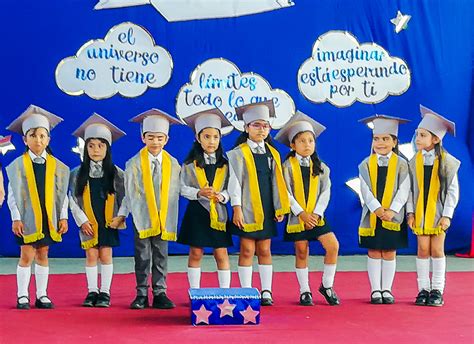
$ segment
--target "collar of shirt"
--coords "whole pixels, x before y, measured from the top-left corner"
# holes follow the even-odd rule
[[[161,166],[162,162],[162,152],[161,150],[159,154],[155,156],[148,152],[150,163],[150,168],[152,172],[153,170],[153,161],[156,160],[158,161]]]
[[[295,157],[296,157],[300,165],[301,165],[303,157],[297,153],[295,153]],[[311,158],[309,155],[308,157],[305,157],[309,160],[307,161],[310,162]]]
[[[47,154],[46,150],[43,151],[41,155],[38,156],[35,154],[30,150],[28,150],[28,153],[32,161],[34,161],[34,159],[40,157],[38,158],[42,158],[44,162],[46,162]]]
[[[434,158],[435,154],[435,150],[433,149],[429,151],[423,150],[422,151],[422,155],[425,156],[433,156]]]
[[[424,165],[432,165],[434,164],[435,154],[435,150],[433,149],[429,151],[422,150],[423,159],[424,161]]]
[[[376,152],[378,165],[381,165],[378,163],[382,160],[379,159],[382,157],[386,157],[388,159],[387,161],[387,165],[385,166],[388,166],[388,160],[391,158],[393,152],[391,150],[387,155],[383,156],[385,155],[381,155],[377,153]]]
[[[99,170],[103,175],[103,161],[94,162],[91,159],[90,164],[89,176],[94,178],[94,173],[96,169],[95,165],[96,166],[100,166]]]
[[[206,164],[210,164],[209,159],[210,158],[214,158],[215,162],[216,160],[216,154],[214,153],[209,154],[205,153],[203,153],[205,161]]]
[[[256,153],[256,149],[258,145],[259,146],[263,149],[263,151],[265,154],[266,152],[265,142],[261,141],[263,142],[258,143],[249,139],[247,139],[247,144],[248,144],[252,151],[252,152]]]

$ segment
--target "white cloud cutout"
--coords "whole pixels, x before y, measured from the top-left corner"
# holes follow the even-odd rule
[[[126,97],[137,97],[144,93],[148,87],[157,88],[164,86],[171,77],[173,65],[171,56],[167,50],[162,47],[155,45],[154,38],[141,26],[128,22],[124,22],[111,28],[104,39],[90,40],[81,47],[75,56],[65,58],[58,65],[56,69],[56,83],[61,90],[70,95],[80,95],[84,93],[95,99],[109,98],[118,93]]]
[[[366,43],[360,44],[351,33],[342,31],[329,31],[318,38],[313,47],[312,56],[303,63],[299,69],[297,79],[300,92],[309,100],[316,103],[323,103],[327,101],[338,107],[346,107],[351,105],[356,101],[370,104],[379,103],[391,95],[401,95],[410,87],[411,73],[406,63],[398,57],[393,57],[382,47],[374,43]]]
[[[94,9],[98,10],[102,9],[115,8],[127,7],[143,5],[150,4],[150,0],[99,0],[99,2],[95,5]]]
[[[177,96],[176,103],[176,113],[182,119],[195,113],[216,107],[221,110],[238,130],[243,131],[243,121],[236,121],[235,107],[270,99],[274,100],[276,116],[272,123],[272,127],[277,129],[282,127],[295,112],[295,106],[293,100],[285,91],[278,89],[272,89],[270,84],[261,76],[252,72],[243,74],[236,65],[224,58],[214,58],[206,61],[195,68],[190,77],[190,82],[182,86]]]

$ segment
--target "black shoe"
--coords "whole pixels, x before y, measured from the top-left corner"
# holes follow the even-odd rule
[[[18,309],[25,310],[29,310],[30,308],[30,301],[28,297],[26,296],[22,296],[17,299],[17,303],[16,308]],[[26,299],[27,301],[26,303],[22,303],[18,302],[22,299]]]
[[[371,294],[371,298],[370,303],[373,304],[383,304],[383,300],[381,292],[381,291],[376,290],[378,291],[373,291]]]
[[[35,303],[35,307],[39,309],[53,309],[54,307],[54,305],[49,298],[45,295],[43,296],[42,296],[38,299],[36,299]]]
[[[262,290],[261,295],[261,306],[271,306],[273,305],[272,292],[268,290]],[[263,297],[263,295],[264,293],[268,295],[270,296],[268,297]]]
[[[312,306],[314,305],[312,297],[312,293],[310,292],[305,292],[300,295],[300,297],[299,304],[303,306]]]
[[[385,304],[394,304],[395,300],[393,295],[390,290],[386,290],[382,291],[382,303]]]
[[[148,308],[149,306],[148,296],[137,296],[133,301],[130,306],[131,309],[141,309]]]
[[[97,300],[95,304],[96,307],[105,308],[111,307],[110,306],[110,296],[109,294],[104,292],[100,292],[97,298]]]
[[[99,295],[99,293],[95,292],[89,292],[86,297],[82,305],[84,307],[94,307],[97,301],[97,299]]]
[[[427,305],[428,300],[430,296],[430,294],[428,290],[422,289],[418,294],[415,301],[415,305],[423,306]]]
[[[440,290],[434,289],[430,291],[429,297],[427,303],[428,306],[434,306],[438,307],[443,306],[444,302],[442,294]]]
[[[168,298],[165,292],[158,293],[160,294],[154,296],[153,301],[153,308],[164,309],[171,309],[176,307],[174,303]]]
[[[339,305],[340,303],[340,301],[336,293],[332,287],[328,288],[326,288],[321,284],[319,288],[319,292],[323,295],[329,305],[333,306],[335,305]]]

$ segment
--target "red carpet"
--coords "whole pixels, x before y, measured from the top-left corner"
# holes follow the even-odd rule
[[[317,304],[313,307],[297,306],[298,290],[295,273],[276,273],[274,277],[274,292],[275,306],[264,308],[261,317],[261,324],[257,326],[191,326],[187,294],[187,281],[185,273],[171,273],[168,278],[169,297],[178,305],[174,310],[129,310],[128,305],[134,297],[134,274],[114,275],[112,295],[112,307],[108,309],[90,309],[79,307],[85,294],[85,275],[51,275],[49,293],[56,305],[56,309],[21,311],[14,309],[16,297],[16,281],[14,275],[0,276],[0,343],[82,343],[86,342],[107,343],[140,343],[149,342],[178,344],[187,342],[226,343],[242,342],[253,343],[463,343],[474,343],[474,272],[458,273],[448,273],[444,307],[417,307],[412,304],[416,293],[416,273],[400,273],[396,275],[394,292],[396,305],[370,305],[368,279],[365,272],[341,272],[336,275],[336,289],[342,301],[339,307],[326,306],[317,290],[321,273],[311,273],[311,282]],[[217,286],[216,274],[206,273],[203,277],[203,287]],[[238,277],[234,272],[232,285],[238,287]],[[254,274],[254,281],[259,282],[258,274]],[[33,295],[34,278],[31,290]]]

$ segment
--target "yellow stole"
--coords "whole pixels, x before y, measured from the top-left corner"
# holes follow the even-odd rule
[[[36,183],[32,161],[27,151],[23,156],[23,164],[25,172],[29,194],[32,205],[36,229],[36,233],[23,236],[25,244],[37,241],[45,237],[42,231],[43,218],[39,196]],[[47,216],[49,231],[52,239],[57,242],[61,241],[61,235],[58,233],[52,220],[52,216],[54,207],[54,185],[56,166],[56,160],[49,154],[47,154],[46,163],[45,188],[45,205]]]
[[[318,193],[319,180],[319,176],[313,176],[313,163],[310,159],[310,172],[309,191],[308,200],[305,199],[304,186],[300,165],[296,157],[290,157],[289,160],[291,166],[293,179],[294,194],[295,198],[299,205],[303,208],[305,212],[312,213],[316,205]],[[287,225],[287,233],[293,233],[300,232],[305,230],[303,221],[299,218],[299,224]],[[324,219],[320,218],[318,222],[317,226],[323,226],[325,223]]]
[[[277,185],[279,199],[281,206],[279,209],[275,209],[275,217],[289,213],[290,209],[290,203],[286,186],[282,172],[280,157],[279,152],[266,143],[266,147],[270,152],[276,164],[275,176]],[[250,194],[255,223],[245,224],[243,230],[247,232],[252,232],[263,229],[264,217],[263,208],[260,195],[260,192],[253,192],[251,191]],[[255,163],[251,150],[248,144],[244,143],[240,145],[242,151],[247,169],[250,186],[250,190],[255,190],[259,190],[259,186]]]
[[[416,163],[416,176],[419,192],[418,198],[416,202],[415,217],[415,227],[412,231],[417,235],[437,235],[444,231],[440,226],[435,227],[436,204],[440,188],[440,183],[438,175],[439,163],[438,157],[435,158],[431,175],[426,209],[426,213],[424,215],[424,165],[422,152],[420,150],[416,156],[415,165]],[[424,222],[422,227],[423,216],[424,218]]]
[[[398,156],[393,152],[388,163],[388,169],[386,181],[381,204],[383,208],[387,209],[390,207],[393,197],[393,192],[395,185],[395,179],[397,170]],[[369,174],[371,183],[372,191],[375,197],[377,197],[377,177],[378,171],[377,156],[376,154],[372,154],[369,159]],[[359,228],[359,236],[375,236],[376,221],[377,219],[375,213],[370,213],[370,228]],[[400,231],[400,224],[386,221],[382,221],[382,227],[389,230]]]
[[[166,151],[162,150],[162,173],[160,199],[160,209],[158,212],[155,196],[155,194],[150,167],[150,163],[147,148],[145,147],[140,150],[140,159],[142,175],[142,179],[148,211],[150,218],[151,228],[139,232],[139,236],[141,239],[161,234],[163,240],[174,240],[176,235],[176,234],[167,232],[166,227],[166,221],[168,210],[168,196],[170,187],[171,173],[171,157]]]
[[[211,228],[221,231],[226,231],[226,222],[218,222],[218,215],[216,207],[216,200],[210,198],[210,218],[211,222],[210,224]],[[214,190],[221,190],[224,183],[227,170],[227,165],[223,165],[223,166],[217,169],[213,183]],[[196,173],[197,180],[200,188],[203,188],[209,185],[205,172],[205,170],[197,165],[196,160],[194,162]]]
[[[90,187],[88,182],[84,188],[83,195],[83,201],[84,211],[92,227],[94,234],[91,239],[81,243],[81,247],[84,249],[95,247],[98,243],[98,223],[94,214],[91,200]],[[105,205],[105,218],[106,222],[105,226],[108,227],[112,221],[114,208],[115,196],[114,194],[108,194]]]

